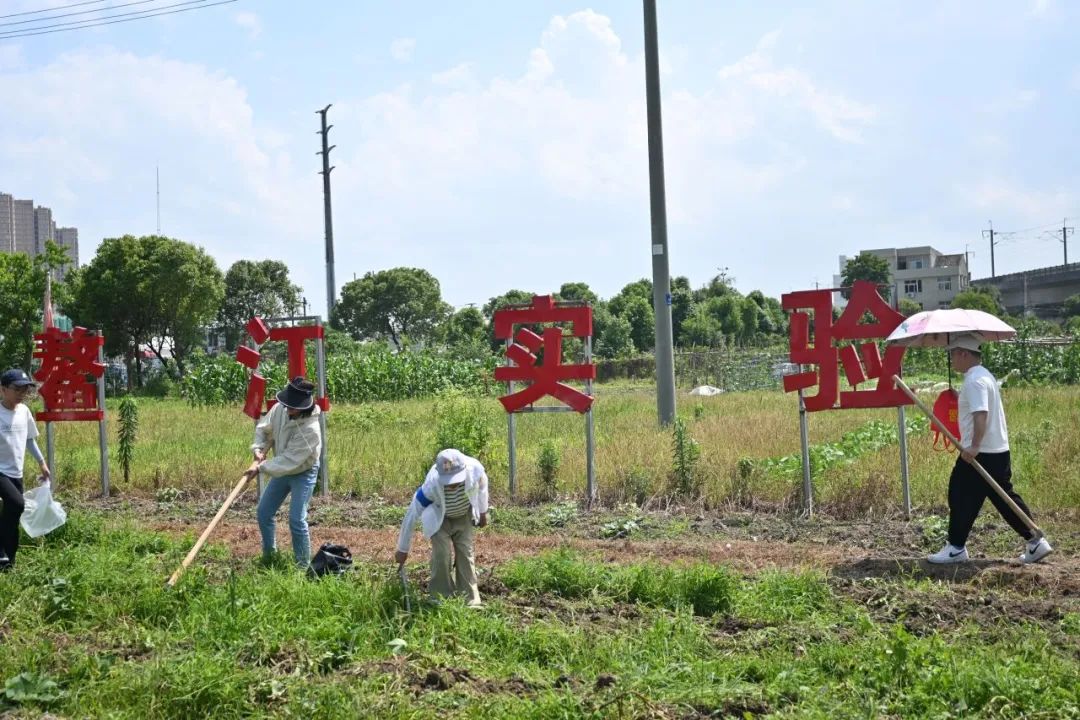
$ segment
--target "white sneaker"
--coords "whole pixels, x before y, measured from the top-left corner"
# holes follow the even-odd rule
[[[951,564],[967,562],[970,559],[966,548],[962,547],[958,548],[950,544],[946,544],[940,551],[927,557],[928,562],[936,564]]]
[[[1028,564],[1038,562],[1053,551],[1052,547],[1044,537],[1028,544],[1026,550],[1020,557],[1023,563]]]

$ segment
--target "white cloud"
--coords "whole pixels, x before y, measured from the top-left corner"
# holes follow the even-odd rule
[[[408,62],[411,58],[416,45],[416,40],[413,38],[399,38],[392,41],[390,48],[391,55],[397,62]]]
[[[742,84],[763,94],[781,99],[811,114],[820,125],[839,140],[855,143],[862,142],[861,128],[873,122],[877,111],[871,106],[850,99],[838,93],[833,93],[820,89],[805,72],[792,67],[774,68],[772,56],[780,36],[780,31],[773,31],[762,37],[754,51],[735,63],[720,69],[717,76],[722,82]]]
[[[435,73],[432,77],[432,82],[436,85],[449,88],[464,88],[474,85],[475,80],[471,63],[462,63],[443,72]]]
[[[1054,4],[1053,0],[1030,0],[1030,13],[1037,17],[1044,17],[1054,10]]]
[[[277,131],[257,125],[245,91],[233,78],[198,65],[98,48],[61,56],[34,71],[0,72],[0,83],[13,106],[38,108],[36,113],[3,114],[0,123],[0,184],[5,190],[52,207],[59,222],[80,227],[82,262],[90,260],[99,239],[125,233],[142,234],[154,231],[154,167],[161,166],[163,232],[204,246],[224,267],[240,256],[287,258],[295,239],[322,234],[312,230],[310,219],[319,217],[318,195],[303,188],[308,173],[297,173]]]
[[[258,38],[262,31],[262,26],[260,18],[254,13],[246,11],[235,13],[234,18],[235,23],[248,31],[250,41]]]
[[[583,279],[600,274],[628,281],[642,272],[639,262],[628,260],[627,243],[648,244],[648,158],[642,57],[627,54],[609,19],[590,10],[552,18],[534,48],[521,50],[519,71],[495,76],[468,62],[368,97],[344,97],[334,103],[334,213],[338,274],[407,264],[428,267],[441,281],[450,302],[481,301],[512,286],[543,290],[528,278],[565,278],[567,257]],[[243,86],[232,77],[200,65],[99,49],[62,56],[32,71],[0,70],[0,86],[15,107],[39,107],[38,117],[0,115],[0,156],[0,187],[48,200],[84,232],[84,260],[102,236],[153,231],[153,167],[161,164],[163,231],[207,247],[224,268],[239,256],[287,259],[309,300],[322,306],[321,197],[308,115],[293,128],[272,128],[260,123]],[[811,162],[805,151],[819,135],[840,152],[861,140],[877,116],[873,107],[824,86],[803,70],[775,61],[777,35],[771,34],[745,57],[707,74],[706,85],[690,90],[666,79],[663,113],[669,220],[683,259],[710,268],[724,216],[745,210],[798,177]],[[411,58],[415,40],[396,39],[390,51],[400,62]],[[819,201],[849,206],[848,195],[823,191]]]

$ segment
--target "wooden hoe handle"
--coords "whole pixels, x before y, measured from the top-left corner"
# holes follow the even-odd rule
[[[168,588],[173,587],[183,572],[192,562],[213,531],[224,516],[226,512],[242,491],[251,478],[246,473],[233,489],[202,534],[179,566],[166,583]]]
[[[1044,537],[1044,533],[1000,486],[986,470],[974,458],[971,464],[983,479],[1038,538]],[[961,443],[904,382],[899,376],[894,375],[893,380],[896,384],[926,415],[934,426],[950,441],[958,448],[962,448]]]

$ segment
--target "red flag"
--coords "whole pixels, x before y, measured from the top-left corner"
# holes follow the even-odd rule
[[[54,316],[51,298],[51,272],[47,271],[46,276],[46,284],[44,298],[44,308],[43,323],[46,330],[54,326]]]

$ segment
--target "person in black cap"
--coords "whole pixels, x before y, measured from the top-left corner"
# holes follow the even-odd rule
[[[35,386],[31,377],[23,369],[13,368],[0,374],[0,499],[3,507],[0,516],[0,571],[11,569],[14,565],[19,543],[19,521],[24,509],[23,487],[23,470],[26,450],[39,462],[43,481],[50,480],[51,473],[36,441],[38,432],[32,412],[23,402]]]
[[[276,549],[275,514],[290,493],[289,524],[295,561],[303,569],[310,564],[310,540],[307,519],[307,509],[318,475],[322,438],[319,417],[321,411],[314,399],[315,385],[298,375],[276,395],[277,403],[257,424],[253,444],[254,461],[245,474],[252,478],[260,472],[270,477],[257,507],[257,518],[261,533],[264,560],[270,560]],[[274,452],[272,459],[266,459],[271,446]]]

